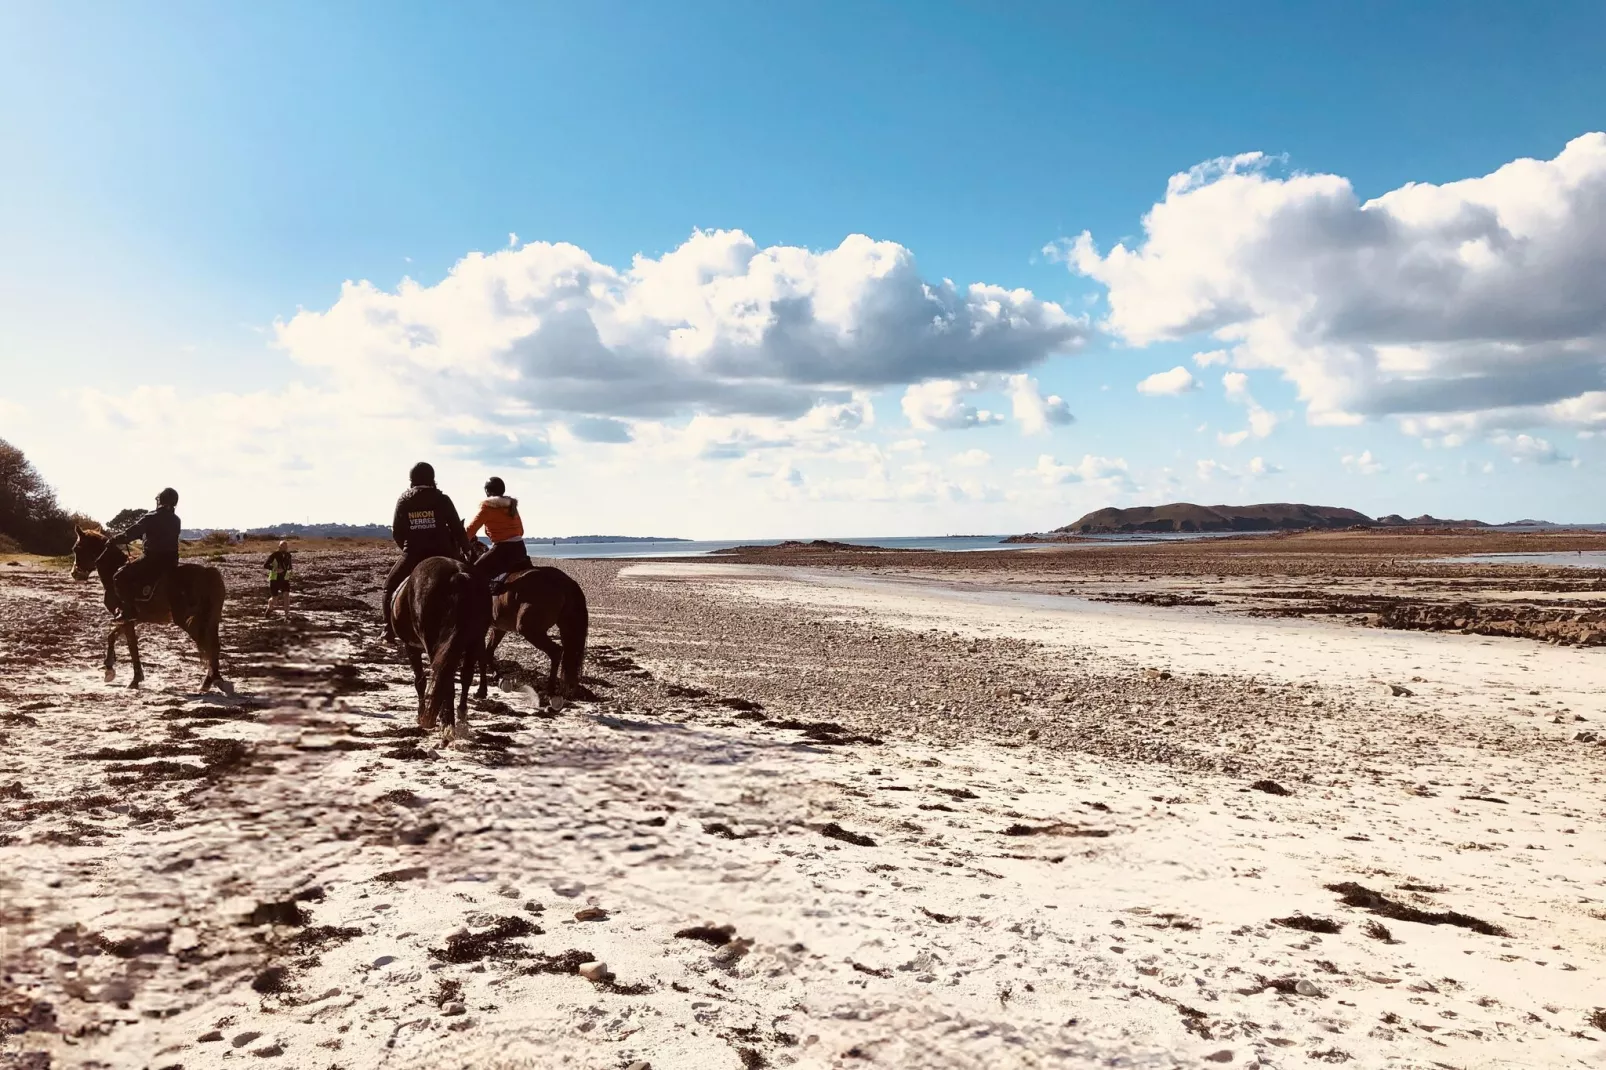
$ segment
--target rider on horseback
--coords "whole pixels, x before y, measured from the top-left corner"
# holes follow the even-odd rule
[[[533,567],[524,544],[524,532],[516,498],[506,496],[505,482],[494,475],[485,482],[484,489],[487,496],[467,528],[467,536],[472,541],[483,526],[492,543],[491,550],[471,563],[471,571],[481,582],[488,582],[494,577]]]
[[[419,563],[429,557],[444,556],[463,561],[467,538],[461,519],[449,497],[436,487],[434,468],[426,462],[419,462],[409,471],[410,487],[398,500],[393,519],[393,539],[403,551],[403,557],[392,567],[385,584],[383,609],[386,640],[395,640],[391,603],[395,592]]]
[[[138,602],[148,599],[160,581],[178,567],[181,523],[175,511],[179,496],[173,488],[165,488],[156,497],[156,509],[145,514],[130,526],[109,538],[113,545],[122,545],[137,539],[143,539],[143,553],[141,557],[122,566],[116,573],[113,586],[118,605],[117,619],[130,620],[136,615]]]

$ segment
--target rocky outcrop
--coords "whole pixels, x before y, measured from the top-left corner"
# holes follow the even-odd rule
[[[1408,519],[1396,513],[1377,518],[1377,525],[1385,527],[1442,528],[1482,528],[1491,526],[1481,521],[1468,519],[1458,520],[1436,518],[1427,514]]]
[[[1595,646],[1606,645],[1606,610],[1574,610],[1518,606],[1476,606],[1468,603],[1448,604],[1416,604],[1402,602],[1384,609],[1375,622],[1382,627],[1413,630],[1454,631],[1483,635],[1527,638],[1567,645]]]

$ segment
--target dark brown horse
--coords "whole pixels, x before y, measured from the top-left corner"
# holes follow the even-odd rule
[[[491,601],[492,622],[485,646],[478,696],[483,699],[487,694],[487,674],[495,665],[495,652],[505,633],[516,632],[549,656],[551,663],[546,689],[553,709],[561,711],[578,690],[588,631],[588,608],[583,590],[576,581],[558,568],[543,566],[512,574]],[[551,628],[557,627],[561,646],[547,634]],[[563,689],[556,688],[561,665]]]
[[[430,557],[420,563],[396,591],[391,604],[394,627],[411,665],[419,699],[418,724],[427,731],[441,724],[443,742],[469,738],[467,703],[483,637],[490,622],[485,588],[461,561],[446,557]],[[454,676],[461,685],[461,695],[454,715],[453,706]],[[427,687],[423,656],[430,658]]]
[[[104,664],[106,682],[115,680],[115,647],[118,634],[125,635],[132,667],[131,688],[138,688],[144,678],[139,654],[136,623],[175,624],[191,636],[207,669],[199,689],[203,694],[215,683],[224,694],[232,693],[233,687],[221,676],[219,629],[227,593],[220,570],[209,565],[181,564],[158,585],[150,598],[132,605],[133,619],[114,623],[107,637]],[[103,583],[105,603],[109,611],[117,606],[113,583],[114,574],[129,558],[99,530],[78,528],[73,553],[73,578],[83,580],[95,572]]]

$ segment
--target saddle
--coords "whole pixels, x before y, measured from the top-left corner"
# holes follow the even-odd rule
[[[151,602],[159,590],[167,595],[169,586],[169,576],[163,576],[152,582],[146,583],[134,592],[134,599],[137,603],[144,604]]]
[[[507,585],[515,581],[526,574],[534,570],[534,566],[530,568],[521,568],[493,576],[490,581],[490,594],[494,598],[504,591]]]
[[[165,605],[170,619],[177,624],[185,618],[184,584],[177,582],[176,570],[150,583],[143,584],[134,593],[135,606],[130,608],[137,615],[151,608]]]

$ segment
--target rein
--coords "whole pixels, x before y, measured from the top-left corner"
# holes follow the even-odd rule
[[[105,547],[95,562],[95,570],[107,590],[111,589],[114,574],[121,566],[127,562],[127,556],[113,543],[108,540]]]

